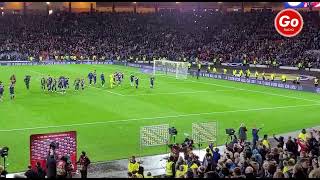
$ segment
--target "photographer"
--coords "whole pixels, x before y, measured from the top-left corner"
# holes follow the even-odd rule
[[[173,143],[175,144],[176,143],[175,139],[176,141],[176,136],[178,132],[177,131],[175,127],[171,127],[172,128],[169,128],[170,142],[172,142],[172,137],[173,139]]]

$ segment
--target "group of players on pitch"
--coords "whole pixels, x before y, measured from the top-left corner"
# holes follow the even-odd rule
[[[49,75],[48,77],[42,77],[40,82],[41,84],[41,88],[43,91],[54,92],[59,92],[65,95],[66,91],[66,90],[70,88],[69,82],[70,78],[63,76],[61,76],[57,79]],[[110,83],[110,88],[114,88],[116,86],[121,86],[121,85],[124,80],[124,74],[121,72],[116,72],[110,75],[109,85]],[[10,99],[14,100],[15,96],[15,91],[16,77],[17,76],[13,75],[10,78],[10,87],[9,85]],[[74,82],[74,88],[76,91],[85,89],[85,79],[83,78],[76,78]],[[88,76],[89,86],[93,85],[95,86],[97,82],[97,78],[96,71],[95,69],[94,72],[89,72]],[[130,76],[130,86],[135,88],[138,89],[139,83],[139,77],[136,76],[132,74]],[[27,91],[30,87],[31,77],[30,75],[26,75],[24,79],[24,81]],[[4,86],[3,84],[0,80],[0,102],[3,102]],[[104,87],[105,85],[105,77],[104,73],[101,73],[100,78],[101,82],[101,86]],[[155,79],[152,75],[150,78],[150,88],[154,88],[154,81]]]

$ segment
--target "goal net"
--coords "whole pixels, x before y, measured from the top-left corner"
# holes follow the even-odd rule
[[[153,71],[153,75],[161,74],[164,75],[172,75],[176,77],[176,79],[187,79],[188,69],[188,62],[180,62],[165,60],[154,60]]]

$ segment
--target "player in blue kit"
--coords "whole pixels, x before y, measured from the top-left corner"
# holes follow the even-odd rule
[[[134,85],[134,77],[135,77],[132,73],[130,76],[130,84],[132,88]]]
[[[84,91],[85,82],[84,78],[82,78],[80,83],[82,91],[83,89]]]
[[[14,90],[14,83],[11,83],[9,89],[10,94],[10,98],[12,101],[15,97]]]
[[[53,79],[53,83],[52,84],[51,91],[52,91],[56,92],[57,90],[57,81],[54,77]]]
[[[105,81],[105,77],[103,72],[100,76],[101,82],[102,87],[104,87]]]
[[[52,91],[52,89],[51,89],[53,81],[51,77],[50,78],[50,74],[47,80],[47,87],[48,91]]]
[[[80,80],[78,77],[74,82],[74,86],[76,91],[78,91],[80,87]]]
[[[31,77],[30,75],[26,75],[24,80],[27,90],[29,90]]]
[[[91,71],[88,75],[89,83],[90,86],[92,83],[93,75]]]
[[[41,89],[45,91],[46,87],[46,79],[43,77],[41,80]]]
[[[135,78],[136,90],[138,87],[139,83],[139,79],[140,78],[136,77]]]
[[[69,88],[69,78],[67,76],[65,79],[65,86],[64,84],[65,89]]]
[[[150,78],[150,88],[154,88],[154,77],[152,75]]]
[[[0,80],[0,102],[4,101],[2,99],[4,91],[4,86]]]
[[[93,75],[94,85],[96,85],[97,75],[96,76],[96,71],[95,69]]]

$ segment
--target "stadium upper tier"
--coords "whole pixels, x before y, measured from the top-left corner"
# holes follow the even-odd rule
[[[0,17],[0,37],[1,41],[0,48],[0,60],[26,60],[31,58],[35,60],[56,59],[61,59],[61,56],[75,56],[79,59],[117,59],[118,55],[120,59],[143,60],[145,55],[145,60],[161,57],[166,57],[171,60],[181,60],[193,61],[197,58],[201,61],[211,61],[217,59],[223,62],[242,62],[245,57],[250,62],[256,60],[258,64],[264,64],[270,61],[276,60],[278,64],[295,66],[300,62],[304,63],[311,62],[313,67],[320,67],[319,58],[308,53],[312,50],[318,50],[320,45],[318,41],[319,35],[319,13],[307,12],[301,12],[304,19],[304,26],[302,31],[297,37],[289,38],[281,37],[274,28],[274,19],[277,13],[271,12],[250,12],[246,13],[234,12],[221,13],[217,12],[196,12],[184,13],[168,12],[164,13],[138,14],[134,13],[106,13],[78,14],[58,13],[47,16],[32,16],[8,15]]]

